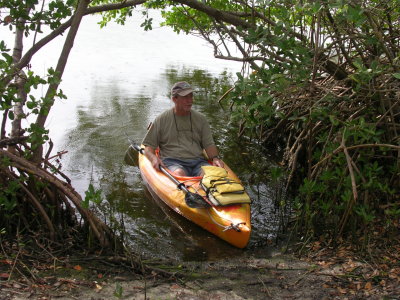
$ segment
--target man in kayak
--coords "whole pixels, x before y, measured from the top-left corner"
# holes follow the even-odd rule
[[[209,124],[204,115],[196,111],[192,110],[193,98],[193,88],[188,82],[176,82],[171,89],[171,98],[175,107],[164,112],[157,117],[151,125],[142,143],[145,147],[145,155],[150,161],[153,167],[157,169],[162,165],[169,169],[174,175],[181,176],[202,176],[202,171],[201,166],[210,165],[203,155],[203,148],[214,166],[224,167],[223,161],[219,158],[217,148],[214,142]],[[158,147],[160,152],[158,157],[154,152]]]

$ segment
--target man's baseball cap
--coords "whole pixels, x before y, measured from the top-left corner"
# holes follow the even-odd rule
[[[178,82],[173,85],[171,89],[171,92],[172,96],[177,96],[177,95],[181,96],[185,96],[191,93],[193,93],[193,89],[191,85],[188,83],[184,81],[180,82]]]

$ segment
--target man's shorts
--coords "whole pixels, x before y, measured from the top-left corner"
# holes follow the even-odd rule
[[[202,170],[201,167],[202,166],[210,165],[208,161],[205,158],[189,159],[166,158],[162,160],[166,167],[172,172],[173,172],[177,169],[182,169],[186,172],[186,176],[198,176],[200,175]]]

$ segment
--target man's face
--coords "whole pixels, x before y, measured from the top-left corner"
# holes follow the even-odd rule
[[[186,113],[190,112],[193,102],[193,93],[191,93],[185,96],[181,96],[177,95],[175,98],[175,104],[177,111],[186,112]]]

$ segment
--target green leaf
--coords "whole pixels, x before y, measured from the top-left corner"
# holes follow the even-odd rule
[[[27,108],[32,109],[36,106],[35,102],[31,101],[30,101],[26,102],[26,104]]]
[[[101,195],[101,190],[95,190],[94,186],[90,183],[87,191],[85,191],[85,198],[82,204],[85,208],[87,208],[89,207],[89,203],[92,202],[96,204],[100,204],[102,200]]]
[[[123,295],[123,288],[119,282],[117,282],[115,288],[114,292],[114,296],[118,298],[119,299],[121,299]]]
[[[14,115],[13,111],[9,111],[8,114],[8,116],[10,120],[14,120]]]
[[[10,64],[14,61],[13,60],[12,56],[8,54],[3,52],[2,55],[6,60],[8,64]]]
[[[394,73],[393,76],[398,79],[400,79],[400,73]]]

